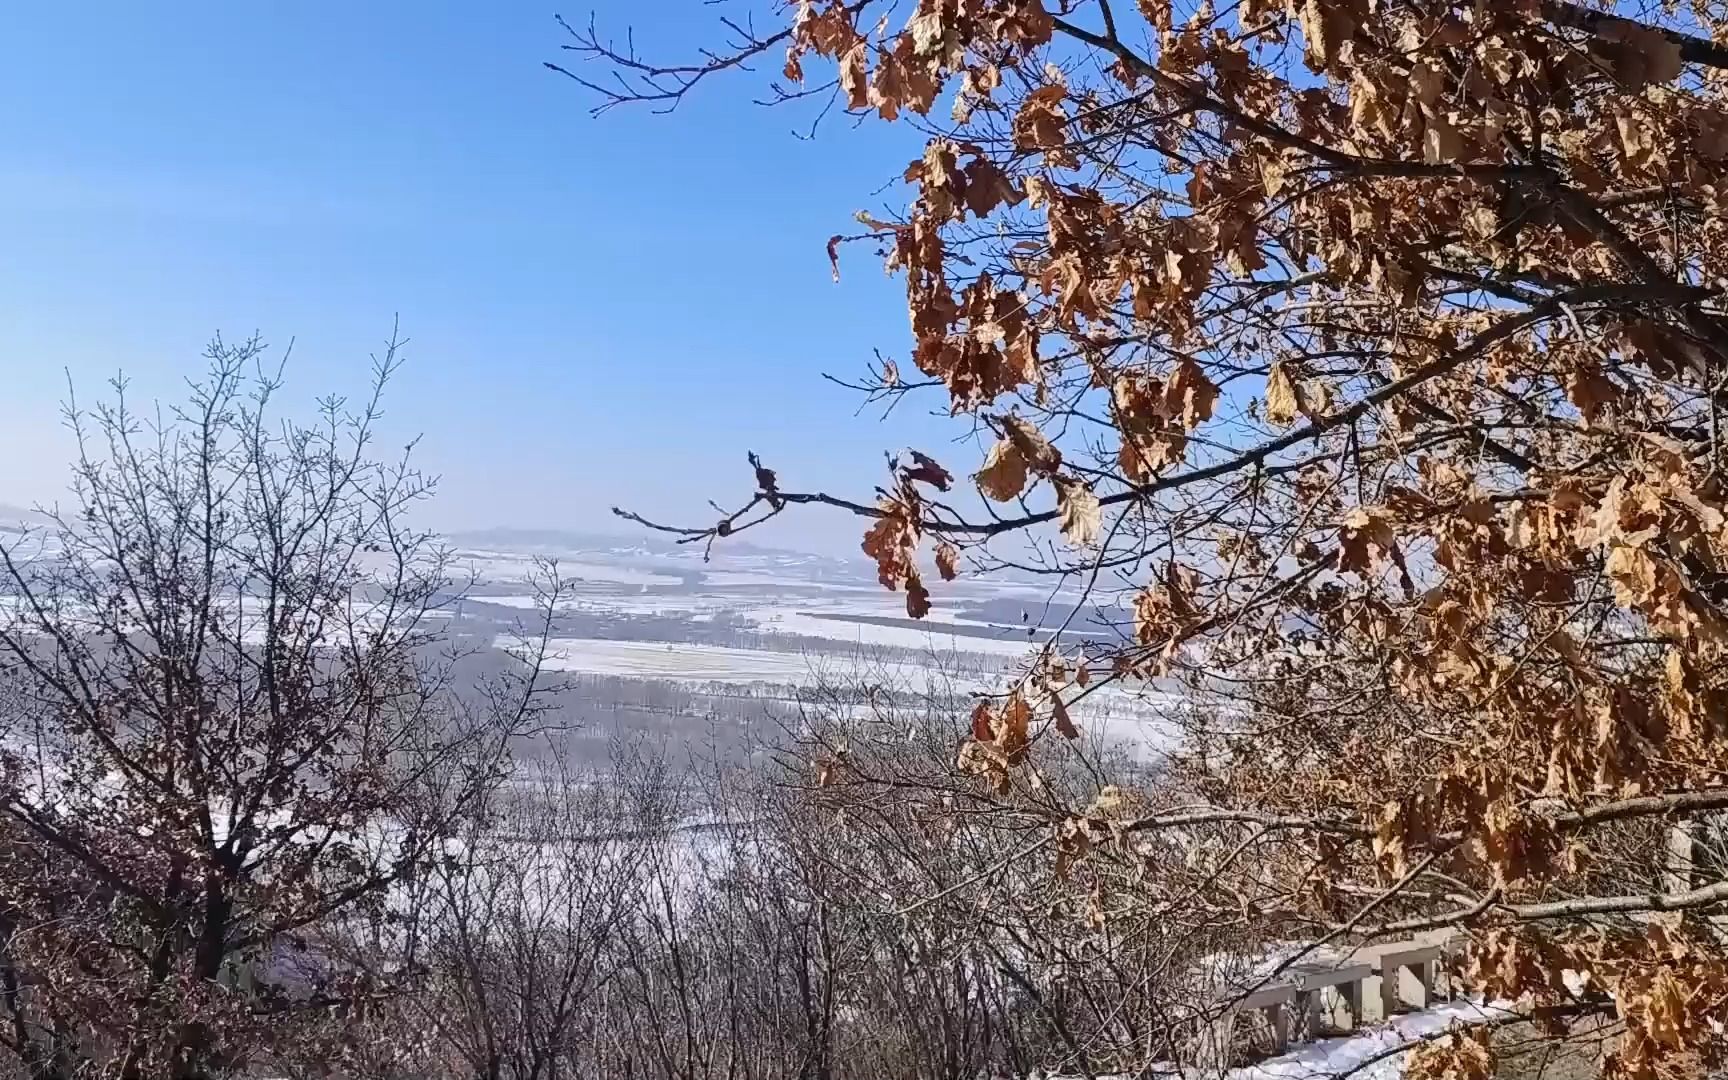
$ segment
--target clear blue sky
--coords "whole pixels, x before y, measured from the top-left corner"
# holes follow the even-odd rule
[[[68,370],[83,395],[123,368],[145,395],[172,393],[211,333],[297,341],[289,388],[294,401],[362,386],[366,358],[399,314],[412,358],[390,400],[390,436],[424,431],[424,463],[444,476],[438,523],[613,527],[604,507],[616,502],[703,518],[702,500],[745,491],[744,450],[757,449],[794,484],[865,494],[882,476],[881,451],[912,442],[958,464],[964,456],[937,442],[951,428],[914,411],[883,426],[819,374],[859,372],[874,346],[904,361],[908,342],[900,290],[863,247],[853,251],[841,286],[830,281],[823,247],[918,149],[910,128],[830,123],[812,144],[792,137],[810,111],[753,107],[758,76],[716,81],[670,118],[626,110],[591,120],[583,90],[540,66],[564,40],[552,13],[582,22],[588,9],[547,2],[229,2],[22,4],[0,10],[0,260],[0,503],[53,499],[62,487],[67,444],[55,414]],[[636,24],[638,44],[679,54],[715,16],[697,0],[612,0],[597,5],[602,25]],[[829,546],[859,532],[855,523],[807,515],[804,524],[762,538]]]

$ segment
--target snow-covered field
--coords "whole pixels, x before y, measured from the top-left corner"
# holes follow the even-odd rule
[[[882,686],[914,694],[1000,692],[1049,635],[1051,612],[1064,612],[1074,599],[1040,582],[966,577],[933,588],[933,612],[915,625],[906,618],[905,595],[881,588],[872,565],[814,556],[719,546],[709,563],[694,548],[590,542],[562,546],[542,536],[530,543],[493,537],[461,549],[460,563],[472,566],[479,578],[457,611],[529,622],[540,603],[529,586],[537,558],[557,558],[560,577],[579,580],[558,605],[568,624],[555,642],[552,666],[566,672],[703,685],[807,688],[825,684]],[[1155,753],[1172,743],[1171,698],[1142,687],[1108,687],[1072,709],[1081,727],[1141,752]],[[1096,632],[1078,619],[1070,630]],[[976,621],[985,610],[1001,622]]]
[[[627,585],[679,585],[685,580],[682,576],[653,570],[633,563],[558,557],[558,573],[565,581]],[[471,573],[480,581],[489,583],[526,582],[537,576],[536,553],[483,550],[460,550],[453,561],[456,571]]]
[[[801,582],[774,582],[765,575],[752,575],[752,588],[703,584],[684,589],[637,592],[590,593],[578,590],[560,599],[559,611],[595,615],[609,613],[640,616],[683,617],[704,623],[725,612],[751,629],[764,634],[826,639],[842,646],[890,647],[944,655],[961,653],[1010,659],[1026,657],[1046,635],[1018,628],[958,620],[938,610],[917,625],[906,625],[904,596],[875,586],[814,586]],[[528,592],[489,593],[477,590],[461,600],[461,606],[490,605],[526,612],[538,610],[543,600]],[[900,626],[860,620],[896,620]],[[503,585],[515,582],[493,581],[487,584]]]
[[[482,635],[501,641],[534,622],[540,602],[533,592],[546,560],[553,560],[566,587],[556,617],[554,666],[570,672],[686,683],[808,687],[826,683],[883,686],[912,693],[1000,691],[1036,652],[1074,600],[1040,581],[970,577],[932,584],[934,609],[925,621],[907,619],[904,594],[883,589],[866,561],[721,544],[709,562],[701,549],[644,538],[509,530],[452,536],[451,590],[428,616],[453,636]],[[1138,734],[1158,715],[1159,701],[1113,688],[1078,707],[1075,719]],[[261,640],[261,609],[252,598],[222,597],[219,602],[225,630],[247,641]],[[356,593],[345,620],[363,632],[382,617],[370,589]],[[384,554],[367,556],[368,569],[383,570]],[[0,594],[0,617],[19,601]],[[37,554],[51,561],[60,550],[50,544]],[[324,633],[334,641],[347,627],[329,626]],[[1073,656],[1079,642],[1064,638],[1063,650]],[[0,530],[20,531],[0,514]]]
[[[745,685],[758,682],[794,686],[813,685],[826,680],[855,681],[860,679],[921,691],[934,681],[946,681],[957,689],[966,689],[959,665],[949,668],[939,654],[933,654],[928,668],[871,657],[867,649],[851,655],[838,655],[754,650],[697,644],[560,638],[550,643],[553,652],[548,666],[555,670],[700,683],[715,682]],[[983,679],[974,677],[970,683],[983,686]]]
[[[1388,1022],[1349,1036],[1319,1040],[1254,1065],[1230,1071],[1229,1080],[1319,1080],[1347,1073],[1355,1080],[1395,1080],[1403,1076],[1410,1050],[1396,1051],[1413,1040],[1442,1033],[1457,1020],[1469,1024],[1504,1018],[1511,1014],[1506,1007],[1460,1000],[1401,1015]]]
[[[873,655],[868,647],[841,653],[774,652],[696,644],[565,638],[552,641],[548,668],[564,672],[670,681],[694,686],[720,684],[732,686],[799,690],[824,685],[845,688],[876,687],[916,696],[929,695],[941,699],[977,693],[1001,693],[1010,680],[1009,668],[973,654],[932,652],[921,661]],[[1168,712],[1181,701],[1169,694],[1109,687],[1070,708],[1077,726],[1147,760],[1166,752],[1177,739],[1177,729]]]
[[[832,609],[817,611],[786,610],[779,606],[743,609],[745,615],[767,632],[823,638],[865,646],[886,646],[943,653],[965,652],[1014,657],[1025,657],[1034,647],[1023,634],[1015,634],[1017,638],[985,638],[957,632],[954,622],[933,617],[926,619],[922,628],[883,625],[845,620],[845,612]]]

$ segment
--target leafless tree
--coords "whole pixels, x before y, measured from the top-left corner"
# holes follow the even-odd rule
[[[490,801],[510,769],[510,742],[539,723],[539,654],[531,644],[522,664],[474,694],[458,694],[449,677],[451,654],[429,614],[451,596],[447,553],[410,518],[434,487],[408,456],[377,460],[381,392],[402,361],[395,339],[374,362],[371,391],[363,400],[323,399],[311,424],[276,418],[280,367],[267,367],[261,342],[212,344],[206,373],[179,408],[139,411],[118,379],[107,402],[66,412],[78,444],[71,511],[52,514],[55,527],[0,545],[0,653],[6,692],[0,703],[0,805],[6,841],[0,873],[0,1044],[30,1076],[206,1077],[315,1051],[329,1068],[360,1052],[355,1042],[368,1008],[404,987],[405,969],[371,963],[344,935],[363,923],[388,936],[396,890],[428,867]]]
[[[520,781],[493,794],[483,812],[472,817],[419,882],[412,952],[429,974],[428,986],[413,999],[409,1014],[437,1031],[441,1061],[453,1074],[492,1080],[557,1080],[582,1068],[591,1056],[584,1049],[602,1037],[593,1003],[626,959],[617,939],[632,917],[656,851],[665,844],[675,798],[664,763],[619,746],[606,773],[578,772],[554,745]]]

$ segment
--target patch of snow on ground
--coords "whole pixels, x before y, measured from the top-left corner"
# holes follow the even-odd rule
[[[1229,1080],[1319,1080],[1356,1068],[1351,1080],[1396,1080],[1402,1076],[1409,1053],[1388,1053],[1412,1040],[1444,1031],[1455,1021],[1476,1023],[1508,1017],[1514,1014],[1505,1006],[1460,1000],[1395,1017],[1389,1024],[1378,1025],[1353,1035],[1321,1040],[1294,1048],[1290,1052],[1228,1073]]]

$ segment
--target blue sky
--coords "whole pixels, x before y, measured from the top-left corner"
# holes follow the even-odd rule
[[[875,347],[904,361],[908,342],[900,290],[862,247],[853,250],[841,286],[830,281],[823,245],[860,208],[881,206],[881,188],[919,148],[911,128],[830,122],[812,143],[793,137],[811,111],[753,107],[758,75],[714,82],[670,117],[625,110],[591,120],[585,91],[540,66],[564,41],[549,3],[327,2],[8,4],[0,14],[0,362],[7,379],[0,404],[0,503],[53,499],[63,487],[68,444],[55,416],[69,374],[83,396],[123,369],[143,395],[172,395],[212,332],[296,342],[289,400],[362,387],[367,357],[399,315],[412,358],[388,402],[390,438],[424,432],[423,462],[445,478],[433,518],[442,525],[613,526],[605,508],[615,502],[703,519],[706,497],[728,500],[748,486],[743,452],[755,448],[794,485],[863,494],[883,476],[881,453],[911,442],[957,464],[973,455],[946,447],[950,425],[909,408],[884,425],[819,374],[859,372]],[[695,0],[596,3],[602,26],[635,23],[638,44],[682,56],[716,13]],[[857,523],[815,513],[762,539],[827,546],[856,543]]]

